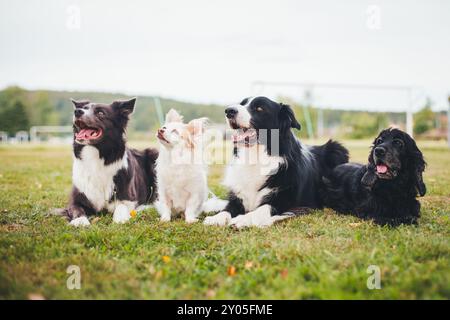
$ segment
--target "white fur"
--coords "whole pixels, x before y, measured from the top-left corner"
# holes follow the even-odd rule
[[[73,185],[89,199],[97,212],[105,208],[116,216],[116,211],[118,207],[120,214],[112,220],[122,223],[125,222],[124,206],[128,209],[128,220],[129,218],[129,212],[134,209],[136,203],[131,201],[116,201],[109,203],[114,191],[114,183],[113,178],[120,169],[124,168],[128,168],[128,163],[127,154],[125,153],[122,159],[108,165],[104,165],[104,160],[100,159],[98,149],[92,146],[87,145],[82,150],[80,155],[81,159],[74,157],[73,166]]]
[[[259,190],[269,177],[277,172],[280,165],[284,161],[282,157],[276,156],[269,156],[266,152],[264,146],[258,144],[253,146],[240,148],[238,150],[238,156],[234,158],[227,168],[225,174],[224,185],[234,192],[238,197],[242,199],[244,207],[247,212],[255,210],[259,205],[262,199],[273,190],[266,188]]]
[[[228,225],[232,218],[230,213],[226,211],[223,211],[215,215],[206,217],[203,223],[206,225],[208,225],[223,226]]]
[[[279,167],[284,161],[282,157],[276,156],[269,156],[265,150],[264,146],[258,144],[250,147],[243,147],[238,149],[238,156],[234,158],[227,168],[225,174],[224,185],[236,194],[242,201],[246,212],[250,212],[258,209],[262,199],[274,190],[267,188],[260,189],[270,176],[278,172]],[[229,223],[231,219],[231,214],[225,211],[213,216],[205,218],[204,224],[209,225],[224,225]]]
[[[228,203],[228,201],[227,200],[223,200],[216,197],[212,197],[204,202],[203,204],[202,211],[205,212],[218,212],[224,209]]]
[[[247,107],[251,102],[254,98],[252,98],[248,100],[247,104],[243,106],[243,105],[238,104],[230,105],[229,107],[237,109],[238,112],[235,119],[236,123],[242,128],[250,128],[250,122],[251,116],[247,109]]]
[[[159,156],[156,162],[156,166],[158,189],[158,201],[154,204],[160,215],[161,221],[170,221],[173,214],[184,212],[185,217],[185,221],[189,223],[196,222],[200,213],[205,208],[209,209],[224,208],[223,203],[211,201],[206,203],[208,197],[207,178],[207,166],[205,161],[203,161],[203,148],[202,143],[203,131],[199,130],[196,134],[188,133],[186,125],[182,123],[182,117],[172,110],[168,113],[166,118],[168,122],[164,125],[164,137],[166,141],[160,140],[160,151]],[[190,135],[188,142],[186,135]]]
[[[250,227],[252,226],[262,228],[270,226],[274,223],[288,218],[292,216],[291,214],[287,213],[282,215],[278,215],[272,216],[271,213],[271,205],[264,205],[259,207],[255,210],[244,215],[240,215],[232,219],[229,224],[238,228],[238,229],[246,227]]]
[[[124,223],[128,221],[131,218],[130,211],[127,206],[123,204],[118,204],[120,205],[117,205],[114,211],[113,217],[113,221],[116,223]]]
[[[160,153],[156,165],[158,189],[158,200],[155,205],[161,217],[161,221],[170,221],[172,213],[172,211],[185,213],[185,218],[187,222],[195,222],[201,211],[203,203],[206,201],[208,193],[207,184],[207,174],[206,169],[203,165],[195,164],[181,164],[174,160],[172,156],[183,156],[178,153],[192,152],[188,149],[182,150],[184,147],[180,145],[174,148],[180,148],[173,153],[164,147],[160,148]]]
[[[71,221],[70,220],[70,225],[77,227],[82,227],[91,225],[87,217],[86,216],[82,216],[77,218],[76,218]]]

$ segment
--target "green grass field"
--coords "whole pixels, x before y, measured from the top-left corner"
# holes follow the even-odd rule
[[[228,228],[206,227],[201,224],[187,225],[180,219],[170,223],[160,223],[154,209],[142,212],[127,225],[113,225],[111,215],[102,215],[94,219],[91,228],[77,229],[69,226],[62,218],[46,214],[52,208],[65,206],[71,186],[71,152],[69,147],[22,146],[0,148],[0,299],[27,299],[33,297],[52,299],[104,298],[109,299],[192,299],[255,299],[264,298],[287,299],[450,299],[450,152],[443,143],[419,143],[428,163],[425,175],[428,192],[422,200],[422,216],[419,226],[404,226],[394,229],[379,226],[350,217],[337,215],[328,209],[282,222],[268,229],[250,229],[238,231]],[[378,265],[381,270],[381,290],[369,290],[366,286],[368,265]],[[81,268],[81,290],[69,290],[65,284],[69,275],[65,271],[72,264]],[[347,143],[354,161],[366,161],[368,152],[369,141]],[[223,197],[226,191],[219,185],[224,166],[213,166],[210,171],[210,184],[213,190]]]

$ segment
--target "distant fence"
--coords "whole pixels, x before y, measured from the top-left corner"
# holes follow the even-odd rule
[[[72,135],[73,129],[71,126],[32,126],[29,131],[19,131],[13,136],[9,136],[5,131],[0,131],[0,144],[13,144],[34,143],[38,143],[45,142],[57,144],[62,143],[71,143],[72,139]]]

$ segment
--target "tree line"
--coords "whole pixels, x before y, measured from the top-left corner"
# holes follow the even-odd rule
[[[131,98],[120,94],[88,92],[48,91],[44,90],[32,91],[23,89],[19,87],[9,87],[0,91],[0,130],[12,135],[19,131],[24,130],[28,131],[31,126],[44,125],[71,125],[73,108],[70,99],[89,99],[96,102],[109,102],[119,99]],[[393,124],[403,125],[405,120],[405,114],[398,112],[378,113],[374,112],[322,109],[324,127],[335,135],[350,138],[365,138],[374,136],[381,129]],[[174,108],[182,113],[187,121],[199,117],[207,116],[214,123],[224,123],[224,112],[225,106],[209,104],[200,104],[183,102],[169,99],[159,98],[164,115],[170,108]],[[155,97],[139,97],[135,112],[130,123],[129,132],[147,132],[152,131],[160,125],[155,105]],[[445,113],[431,111],[432,102],[428,100],[425,106],[414,115],[414,134],[419,135],[425,134],[437,128],[443,129],[447,125]],[[318,109],[313,107],[305,108],[299,104],[286,98],[279,98],[293,107],[297,117],[304,129],[307,118],[310,118],[313,131],[317,133],[318,117]],[[305,128],[301,134],[306,137]]]

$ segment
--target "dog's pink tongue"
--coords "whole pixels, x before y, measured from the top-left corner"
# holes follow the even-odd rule
[[[376,166],[377,172],[378,173],[382,173],[382,174],[386,173],[388,169],[386,165],[382,164],[383,165],[378,165]]]
[[[91,129],[82,129],[76,134],[76,138],[78,139],[82,139],[87,140],[94,138],[93,135],[96,131],[97,130]]]

